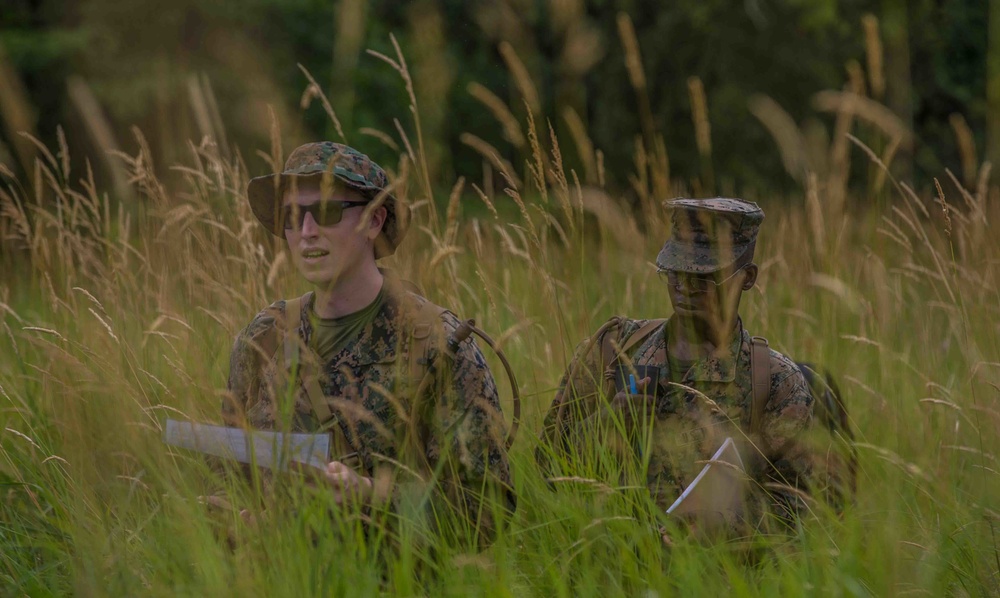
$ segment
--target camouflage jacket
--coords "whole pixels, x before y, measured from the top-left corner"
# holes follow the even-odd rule
[[[415,335],[433,333],[440,339],[447,338],[460,323],[452,313],[435,314],[435,322],[420,321],[421,308],[428,300],[386,279],[386,300],[370,325],[329,361],[320,365],[319,386],[333,416],[329,421],[319,421],[298,377],[290,381],[283,359],[282,334],[286,302],[278,301],[261,311],[236,338],[230,358],[229,392],[221,407],[227,424],[259,429],[308,432],[331,431],[336,459],[345,461],[370,478],[390,470],[396,481],[395,503],[399,504],[401,487],[418,488],[433,483],[434,505],[443,497],[453,512],[479,524],[486,533],[492,529],[489,506],[480,509],[485,494],[498,495],[501,508],[511,513],[516,506],[504,444],[505,428],[495,381],[481,351],[471,337],[460,344],[452,358],[436,361],[421,401],[412,397],[419,382],[411,380],[410,351]],[[302,345],[307,347],[313,330],[308,315],[314,295],[310,293],[304,300],[297,332]],[[439,351],[444,342],[436,342],[431,350]]]
[[[584,355],[582,344],[561,382],[544,422],[544,442],[538,455],[543,467],[550,468],[549,459],[554,454],[575,454],[575,459],[557,459],[564,463],[576,463],[586,468],[585,447],[598,445],[617,460],[641,464],[637,476],[643,476],[657,507],[668,508],[726,438],[731,436],[740,447],[755,488],[747,515],[751,518],[759,518],[767,501],[785,518],[802,507],[803,492],[811,489],[808,480],[815,469],[826,467],[827,453],[812,444],[809,427],[813,412],[813,398],[796,363],[776,351],[770,350],[770,389],[758,452],[748,443],[749,417],[752,400],[750,357],[750,335],[742,326],[725,354],[695,362],[681,380],[672,380],[666,338],[670,321],[657,328],[625,356],[635,365],[655,366],[660,372],[654,401],[638,416],[635,410],[613,405],[607,380],[609,363],[602,363],[602,346],[619,347],[647,321],[622,319],[606,331]],[[653,433],[644,436],[641,430],[651,424]]]

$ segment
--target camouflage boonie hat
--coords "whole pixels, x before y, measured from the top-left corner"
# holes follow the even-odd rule
[[[699,273],[711,273],[731,265],[744,258],[751,258],[759,227],[765,215],[757,204],[737,199],[714,198],[710,199],[676,199],[665,201],[665,207],[672,212],[672,235],[658,254],[656,264],[659,269]]]
[[[329,184],[332,177],[361,193],[366,198],[373,199],[388,186],[388,179],[384,170],[364,154],[346,145],[327,141],[299,145],[288,157],[283,172],[254,178],[248,183],[247,194],[254,215],[268,231],[277,236],[283,236],[283,227],[280,218],[284,191],[290,186],[293,180],[309,180]],[[381,233],[385,243],[376,243],[375,258],[381,258],[392,254],[404,235],[408,221],[408,209],[402,205],[391,195],[387,194],[383,204],[388,211]]]

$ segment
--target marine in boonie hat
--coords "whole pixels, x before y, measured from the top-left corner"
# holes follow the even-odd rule
[[[744,265],[751,260],[759,227],[765,214],[756,203],[729,198],[695,199],[682,199],[666,200],[664,205],[672,214],[672,234],[657,256],[656,265],[660,270],[679,271],[700,274],[712,273],[734,264]]]
[[[289,156],[282,172],[253,178],[248,185],[247,194],[254,215],[268,231],[277,236],[283,236],[282,225],[280,218],[284,191],[299,181],[312,179],[324,186],[333,185],[335,180],[359,192],[368,199],[374,199],[384,192],[388,185],[388,178],[384,170],[366,155],[348,146],[328,141],[306,143],[295,149]],[[384,202],[387,212],[381,235],[385,242],[375,244],[375,258],[381,258],[392,254],[405,234],[408,221],[408,209],[391,194],[384,193]]]

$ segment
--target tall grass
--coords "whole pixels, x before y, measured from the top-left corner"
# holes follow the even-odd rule
[[[503,192],[476,180],[435,187],[425,156],[417,104],[406,62],[398,55],[380,57],[401,73],[413,105],[391,132],[368,132],[398,147],[397,190],[414,208],[414,227],[389,265],[422,287],[430,298],[491,331],[512,360],[525,396],[524,422],[511,454],[520,509],[490,550],[478,555],[456,541],[422,538],[416,522],[390,534],[363,533],[363,518],[355,510],[331,516],[321,494],[292,483],[292,500],[260,499],[253,486],[227,482],[235,506],[268,507],[250,524],[234,510],[209,508],[196,499],[220,483],[198,458],[169,451],[159,440],[165,416],[217,420],[233,336],[262,306],[302,292],[283,247],[260,231],[243,196],[248,170],[239,153],[221,149],[210,139],[188,145],[188,159],[173,168],[185,183],[168,187],[151,167],[154,158],[136,130],[136,154],[120,154],[135,200],[119,203],[93,184],[90,172],[70,172],[69,145],[40,150],[33,178],[0,186],[1,228],[7,235],[0,291],[0,572],[5,594],[221,595],[244,594],[611,595],[729,594],[972,595],[998,593],[1000,484],[997,429],[1000,424],[1000,247],[989,228],[1000,216],[985,164],[971,186],[944,172],[936,192],[923,195],[892,179],[887,166],[907,133],[859,87],[817,96],[817,107],[836,116],[829,146],[812,146],[777,104],[757,97],[751,110],[770,128],[803,192],[798,197],[758,199],[767,214],[757,251],[761,280],[743,304],[747,327],[793,358],[821,363],[838,375],[857,431],[860,468],[857,501],[840,519],[817,510],[792,537],[762,538],[753,556],[726,544],[706,545],[682,535],[666,550],[654,530],[662,523],[640,484],[617,488],[592,465],[575,480],[548,484],[534,466],[535,434],[573,347],[610,315],[668,316],[670,304],[651,263],[669,228],[659,201],[681,190],[671,183],[665,141],[650,128],[637,138],[632,204],[603,188],[603,160],[573,114],[565,115],[573,139],[557,139],[533,100],[530,78],[509,46],[502,52],[527,100],[522,119],[485,89],[472,87],[519,153],[515,162],[471,134],[464,141],[486,159]],[[870,155],[872,197],[889,188],[885,202],[847,196],[851,151]],[[701,81],[690,81],[703,161],[703,188],[712,188],[710,132]],[[648,102],[631,24],[620,22],[641,112]],[[277,133],[267,161],[280,166],[282,153]],[[584,173],[565,167],[569,151],[580,157]]]

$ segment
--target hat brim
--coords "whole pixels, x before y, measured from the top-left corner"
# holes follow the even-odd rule
[[[718,248],[706,245],[696,245],[671,239],[666,242],[657,256],[656,264],[659,269],[702,274],[713,273],[737,263],[748,251],[752,251],[755,244],[751,242],[739,244],[734,244],[721,256]]]
[[[247,194],[251,209],[254,215],[267,231],[276,236],[285,237],[281,220],[282,196],[293,180],[303,181],[310,180],[321,181],[325,173],[319,172],[304,174],[292,174],[278,173],[253,178],[248,183]],[[403,206],[390,194],[386,194],[383,204],[387,211],[386,219],[381,232],[382,242],[375,243],[375,255],[376,259],[392,255],[405,233],[408,210]],[[335,175],[337,180],[372,200],[381,193],[382,189],[374,186],[366,185]]]

